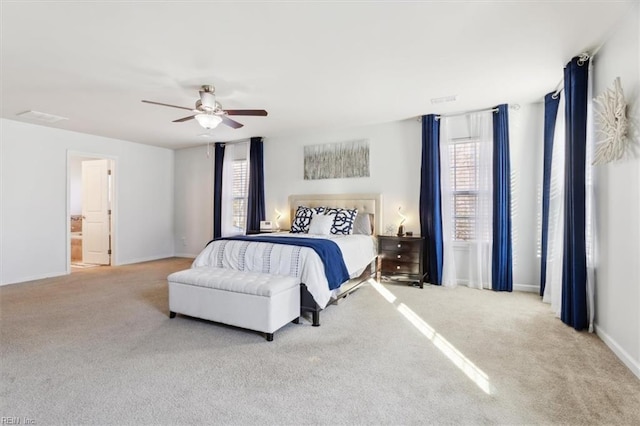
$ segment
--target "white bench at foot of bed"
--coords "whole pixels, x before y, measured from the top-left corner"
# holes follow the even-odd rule
[[[300,312],[300,289],[298,280],[294,277],[207,267],[200,267],[177,272],[168,276],[170,317],[174,318],[177,313],[266,333],[267,340],[272,341],[274,332],[291,321],[298,323]]]

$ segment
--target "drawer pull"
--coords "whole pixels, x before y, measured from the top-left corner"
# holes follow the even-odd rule
[[[397,247],[400,248],[403,246],[401,244],[397,244]]]
[[[396,270],[397,268],[399,271],[400,267],[401,266],[396,266]]]
[[[401,259],[401,255],[397,255],[397,258],[400,259]]]

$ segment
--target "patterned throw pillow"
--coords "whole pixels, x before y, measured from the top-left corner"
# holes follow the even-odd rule
[[[312,217],[316,214],[321,214],[325,211],[325,207],[316,207],[312,208],[304,206],[298,206],[295,215],[294,219],[292,223],[290,233],[306,233],[308,232]]]
[[[348,235],[352,234],[353,230],[354,221],[357,215],[358,211],[357,209],[328,208],[327,208],[325,211],[326,215],[334,216],[333,219],[333,223],[331,229],[331,234],[344,235]]]

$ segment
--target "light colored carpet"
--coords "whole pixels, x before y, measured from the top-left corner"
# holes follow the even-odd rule
[[[285,326],[269,344],[260,334],[181,316],[169,320],[166,275],[189,266],[190,260],[176,258],[120,267],[92,268],[78,271],[69,276],[0,287],[1,363],[0,415],[33,419],[37,425],[58,424],[491,424],[640,424],[640,382],[595,335],[576,332],[556,319],[535,294],[497,293],[459,288],[452,290],[431,286],[422,289],[390,283],[383,286],[397,298],[391,303],[369,283],[337,305],[328,307],[321,315],[321,327],[313,328],[307,320]],[[483,386],[492,388],[490,395],[482,391]],[[480,387],[469,376],[480,378]]]

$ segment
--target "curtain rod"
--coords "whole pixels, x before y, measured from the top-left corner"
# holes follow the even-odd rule
[[[499,108],[487,108],[483,109],[471,110],[467,111],[448,114],[442,114],[436,115],[435,119],[438,120],[442,118],[450,117],[463,115],[480,112],[497,112]]]
[[[209,144],[213,144],[218,143],[225,145],[228,144],[230,145],[242,143],[246,143],[250,142],[250,139],[241,139],[237,140],[224,142],[209,142]]]
[[[602,44],[595,49],[594,49],[593,53],[584,52],[579,55],[579,62],[581,61],[585,61],[589,59],[592,59],[602,46]],[[557,99],[558,95],[564,90],[563,82],[564,84],[564,78],[561,78],[561,79],[556,86],[556,88],[552,96],[553,99]]]
[[[246,143],[250,142],[250,139],[239,139],[241,140],[237,140],[228,142],[208,142],[207,144],[207,148],[206,157],[210,159],[211,153],[211,145],[215,145],[217,143],[223,144],[221,145],[223,146],[227,145],[225,144],[234,145],[232,144]]]
[[[556,88],[553,93],[552,96],[553,99],[557,99],[559,94],[564,90],[563,84],[564,82],[564,78],[562,78],[556,86]]]
[[[436,114],[435,117],[436,120],[443,118],[451,117],[463,115],[480,112],[497,112],[499,108],[486,108],[482,109],[470,110],[466,111],[447,114]],[[512,110],[516,110],[516,111],[520,109],[520,105],[516,103],[514,104],[508,104],[508,108]],[[416,117],[416,120],[421,123],[423,115]]]

